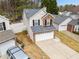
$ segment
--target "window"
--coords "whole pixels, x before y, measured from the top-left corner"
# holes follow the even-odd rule
[[[33,26],[37,26],[40,25],[40,20],[33,20]]]
[[[5,22],[1,22],[3,23],[0,23],[0,31],[5,30],[6,30]]]
[[[0,23],[0,31],[4,30],[3,23]]]
[[[38,20],[38,25],[40,25],[40,20]]]
[[[50,20],[50,26],[54,25],[53,24],[53,20],[51,18]]]
[[[34,20],[34,22],[35,26],[38,26],[38,20]]]
[[[47,20],[47,26],[50,26],[50,20]]]
[[[47,19],[49,20],[45,20],[44,23],[45,26],[52,26],[53,25],[52,22],[53,24],[52,19]]]

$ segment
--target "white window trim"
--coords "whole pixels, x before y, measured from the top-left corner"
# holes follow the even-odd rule
[[[38,20],[34,20],[34,25],[37,26],[38,26]]]
[[[38,20],[34,20],[34,26],[39,26],[39,18]]]
[[[46,19],[46,25],[44,26],[52,26],[50,24],[51,20],[52,19]],[[53,25],[53,22],[52,23]]]

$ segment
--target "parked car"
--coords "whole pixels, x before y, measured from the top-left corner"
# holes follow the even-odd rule
[[[31,59],[27,56],[29,55],[26,55],[22,49],[18,47],[13,47],[7,50],[8,59]]]

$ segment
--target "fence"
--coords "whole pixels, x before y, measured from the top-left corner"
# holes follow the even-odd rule
[[[23,32],[21,31],[26,30],[26,28],[24,24],[22,23],[14,23],[16,24],[11,24],[10,26],[14,33]]]

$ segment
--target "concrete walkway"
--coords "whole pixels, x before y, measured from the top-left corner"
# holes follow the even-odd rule
[[[63,33],[70,37],[79,42],[79,35],[77,35],[71,32],[67,31],[62,31],[62,33]]]
[[[51,59],[79,59],[79,53],[76,52],[64,44],[59,41],[57,41],[53,39],[51,40],[49,40],[37,42],[37,44],[50,58]]]

